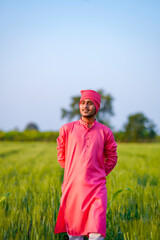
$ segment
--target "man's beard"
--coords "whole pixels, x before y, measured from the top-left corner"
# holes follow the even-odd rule
[[[84,113],[80,114],[84,117],[89,119],[96,115],[96,109],[95,112],[88,115],[86,116],[82,114]]]

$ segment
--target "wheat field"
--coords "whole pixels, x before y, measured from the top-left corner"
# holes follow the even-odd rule
[[[0,142],[0,240],[21,239],[45,240],[60,239],[67,239],[66,234],[62,234],[54,235],[54,228],[57,216],[61,194],[61,186],[63,179],[63,171],[60,167],[57,161],[56,143],[38,142]],[[125,144],[120,143],[118,146],[118,163],[113,171],[107,178],[107,186],[108,202],[110,202],[114,194],[119,190],[124,189],[114,199],[106,217],[107,230],[106,239],[109,240],[151,240],[160,240],[160,178],[160,143],[144,144]],[[129,191],[123,188],[128,188],[132,190]]]

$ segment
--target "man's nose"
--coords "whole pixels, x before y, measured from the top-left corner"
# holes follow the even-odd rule
[[[88,104],[86,103],[85,102],[84,107],[88,107]]]

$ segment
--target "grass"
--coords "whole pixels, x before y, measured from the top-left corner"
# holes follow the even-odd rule
[[[46,240],[55,239],[65,239],[65,234],[54,235],[53,231],[56,221],[61,193],[61,185],[63,177],[63,171],[57,162],[56,143],[32,142],[25,142],[21,143],[11,142],[0,142],[0,201],[0,218],[0,239],[24,239]],[[107,223],[107,232],[106,239],[111,240],[122,240],[120,239],[129,240],[135,239],[140,240],[147,239],[160,240],[160,200],[159,195],[160,189],[159,185],[160,165],[160,143],[153,144],[118,144],[118,163],[116,167],[113,171],[107,178],[108,203],[113,197],[115,192],[124,188],[130,188],[132,192],[125,190],[118,194],[112,203],[106,217]]]

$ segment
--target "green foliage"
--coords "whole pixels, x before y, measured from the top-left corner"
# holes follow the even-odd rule
[[[17,239],[62,240],[67,239],[65,233],[54,235],[54,228],[56,221],[60,202],[61,192],[61,186],[63,178],[63,169],[61,169],[57,161],[56,143],[47,142],[0,142],[0,196],[12,192],[10,196],[5,198],[0,204],[0,239]],[[107,177],[107,189],[108,203],[112,202],[106,218],[107,230],[106,240],[133,240],[137,239],[144,240],[159,240],[160,236],[159,227],[160,229],[159,215],[160,203],[159,199],[160,185],[159,177],[160,173],[159,164],[160,166],[160,143],[150,144],[135,144],[131,143],[118,145],[118,163],[114,170]],[[131,191],[122,190],[126,187],[133,190]]]
[[[128,118],[128,122],[124,125],[124,129],[125,137],[126,141],[131,142],[135,142],[150,141],[154,140],[156,135],[155,129],[155,125],[153,124],[151,120],[150,120],[142,113],[137,113],[133,115],[130,115]]]
[[[117,191],[113,194],[112,198],[108,204],[107,205],[107,215],[110,210],[112,204],[116,199],[117,197],[122,191],[127,190],[131,192],[133,191],[129,188],[125,188],[121,189]]]
[[[126,136],[124,131],[120,130],[121,131],[114,132],[114,135],[116,142],[127,142]]]
[[[105,95],[104,90],[99,90],[97,91],[101,96],[101,106],[99,110],[97,115],[96,116],[97,121],[106,125],[110,126],[109,117],[114,115],[113,110],[112,103],[113,105],[113,98],[110,94],[106,94]],[[75,96],[71,98],[71,101],[70,108],[71,109],[67,110],[63,108],[62,109],[62,118],[66,118],[70,121],[76,117],[77,117],[78,120],[81,117],[79,109],[80,94],[79,96]]]
[[[57,137],[59,136],[59,132],[39,132],[32,130],[27,131],[22,132],[14,131],[6,132],[0,131],[0,141],[22,141],[20,142],[29,141],[41,141],[52,142],[56,142]],[[126,133],[123,131],[117,131],[119,132],[114,132],[115,140],[118,142],[129,142],[129,140],[127,137]],[[157,135],[154,139],[150,139],[146,138],[142,140],[141,141],[144,142],[144,141],[147,142],[151,141],[160,142],[160,137],[158,136]],[[138,140],[139,142],[140,142],[140,140]],[[136,139],[135,142],[137,141]]]
[[[11,193],[8,193],[4,195],[0,198],[0,202],[4,201]]]
[[[4,133],[5,132],[0,131],[0,141],[40,141],[55,142],[59,134],[59,132],[41,132],[33,130],[27,130],[23,132],[13,131],[8,132]]]
[[[160,142],[160,135],[156,135],[155,140],[156,142]]]

